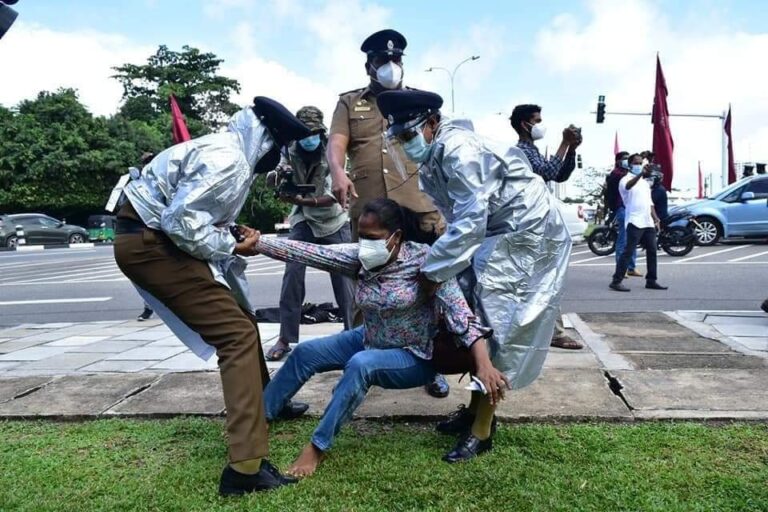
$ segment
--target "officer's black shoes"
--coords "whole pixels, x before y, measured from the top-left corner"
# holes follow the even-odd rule
[[[281,474],[278,469],[265,459],[263,459],[258,473],[251,475],[242,474],[234,470],[231,466],[227,465],[224,469],[221,476],[219,491],[220,496],[238,496],[253,492],[266,491],[278,488],[284,485],[294,484],[299,480]]]
[[[475,417],[463,403],[457,410],[450,414],[446,420],[440,422],[435,426],[438,433],[450,435],[458,435],[466,432],[470,429]]]
[[[463,403],[458,409],[449,415],[447,419],[437,424],[436,427],[437,432],[448,435],[460,435],[469,433],[475,418],[475,417]],[[491,425],[491,431],[492,435],[497,431],[497,419],[494,415]]]
[[[481,440],[469,433],[460,438],[455,448],[444,456],[442,460],[449,463],[454,463],[466,461],[476,457],[481,454],[492,449],[492,436],[485,440]]]
[[[655,281],[648,280],[646,283],[645,287],[648,289],[659,290],[666,290],[669,288],[668,287],[660,285],[654,280]]]
[[[436,398],[444,398],[448,396],[450,391],[450,387],[447,381],[444,376],[440,374],[436,374],[435,378],[430,384],[426,385],[426,389],[428,394]]]
[[[289,420],[298,418],[305,414],[309,407],[309,404],[306,403],[289,401],[286,404],[278,414],[276,419],[285,420]]]
[[[630,292],[630,289],[625,286],[620,282],[616,283],[617,282],[612,282],[609,286],[609,288],[615,291],[624,292]]]

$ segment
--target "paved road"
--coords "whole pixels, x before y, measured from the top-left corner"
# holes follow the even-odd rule
[[[723,244],[708,248],[698,247],[685,258],[672,258],[663,253],[660,257],[660,282],[670,286],[670,290],[663,292],[644,290],[642,278],[630,278],[631,293],[620,294],[606,288],[613,270],[613,257],[596,257],[583,244],[573,249],[563,312],[582,312],[688,310],[755,310],[766,297],[768,278],[768,243],[753,244]],[[0,252],[0,325],[14,325],[30,322],[45,322],[119,320],[131,318],[141,310],[141,302],[130,284],[115,266],[110,245],[89,249],[67,249],[28,253]],[[250,258],[247,273],[250,279],[254,303],[259,307],[270,307],[278,304],[283,264],[260,256]],[[333,301],[328,277],[322,272],[309,270],[307,277],[307,302]],[[641,256],[639,266],[645,265]]]

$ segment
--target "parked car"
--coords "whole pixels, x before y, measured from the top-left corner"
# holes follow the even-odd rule
[[[24,230],[26,242],[32,244],[81,243],[89,241],[87,230],[79,226],[68,224],[43,214],[28,213],[30,214],[13,214],[0,216],[0,240],[7,248],[13,248],[17,246],[16,226],[21,225]]]
[[[722,238],[740,237],[759,238],[768,237],[768,175],[756,175],[738,181],[710,198],[696,201],[670,209],[670,214],[683,208],[689,210],[695,217],[698,224],[695,230],[696,237],[699,245],[709,246],[715,244]]]

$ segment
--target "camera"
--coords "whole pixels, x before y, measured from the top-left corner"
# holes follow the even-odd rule
[[[303,196],[317,192],[315,185],[300,185],[296,184],[293,171],[288,169],[277,171],[277,187],[275,191],[275,197],[279,197],[284,196],[293,197],[298,195]]]

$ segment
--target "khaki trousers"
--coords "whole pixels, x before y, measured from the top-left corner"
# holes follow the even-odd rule
[[[216,349],[225,403],[230,462],[265,457],[268,452],[267,425],[261,392],[270,379],[263,355],[256,319],[242,310],[228,289],[214,280],[207,263],[196,259],[181,250],[162,232],[146,229],[141,233],[116,235],[115,258],[120,269],[129,279],[162,302],[185,323]]]

